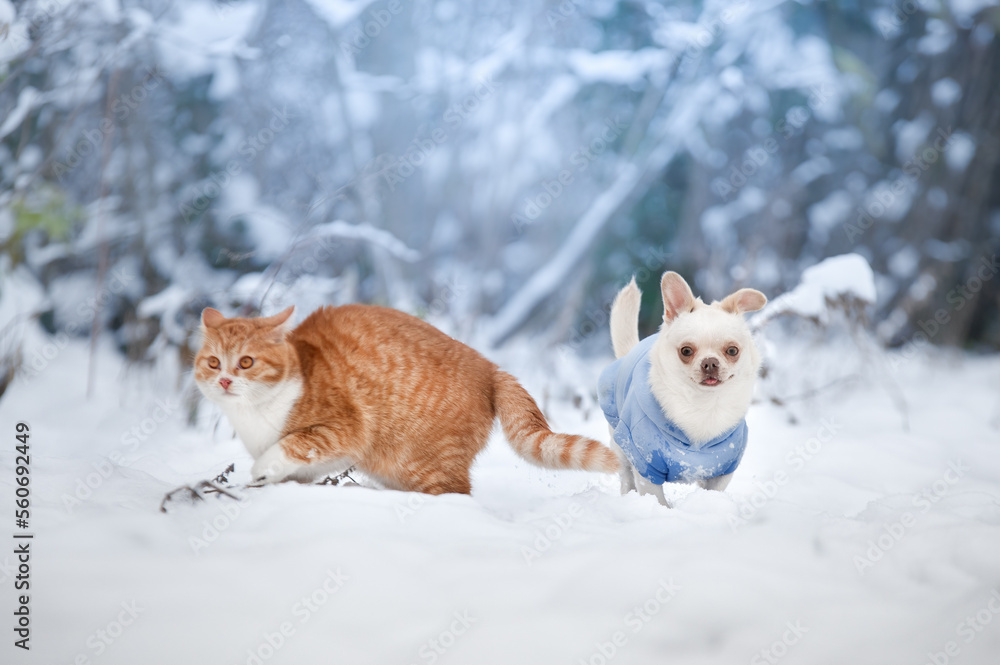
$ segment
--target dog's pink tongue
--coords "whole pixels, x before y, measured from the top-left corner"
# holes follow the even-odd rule
[[[701,382],[705,385],[713,386],[719,383],[719,379],[712,377],[708,377]]]

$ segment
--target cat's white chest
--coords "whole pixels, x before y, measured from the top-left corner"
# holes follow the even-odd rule
[[[255,460],[280,439],[289,415],[302,392],[301,381],[287,381],[277,386],[267,399],[255,404],[240,403],[236,404],[219,404],[223,412],[251,455]]]

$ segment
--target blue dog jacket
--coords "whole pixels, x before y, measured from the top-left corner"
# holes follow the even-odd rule
[[[729,431],[695,448],[680,427],[666,417],[652,393],[649,382],[650,352],[659,334],[654,334],[642,341],[625,356],[612,363],[600,375],[598,389],[600,406],[614,431],[613,438],[640,474],[654,484],[675,481],[690,481],[708,479],[732,473],[737,467],[745,450],[748,430],[745,419]]]

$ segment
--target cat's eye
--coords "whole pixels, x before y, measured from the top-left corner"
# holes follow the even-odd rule
[[[220,366],[220,362],[218,358],[214,356],[208,358],[208,366],[213,369],[218,369]]]
[[[735,346],[731,346],[727,348],[726,353],[731,357],[736,357],[739,353],[739,349]]]
[[[683,346],[680,350],[681,355],[685,357],[689,357],[693,355],[694,351],[692,347],[688,346]]]
[[[244,356],[239,360],[239,365],[242,369],[246,369],[250,368],[253,364],[253,359],[248,356]]]

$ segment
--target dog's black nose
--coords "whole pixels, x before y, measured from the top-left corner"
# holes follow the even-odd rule
[[[702,360],[701,367],[702,371],[707,374],[716,374],[719,369],[719,360],[714,357],[709,357]]]

